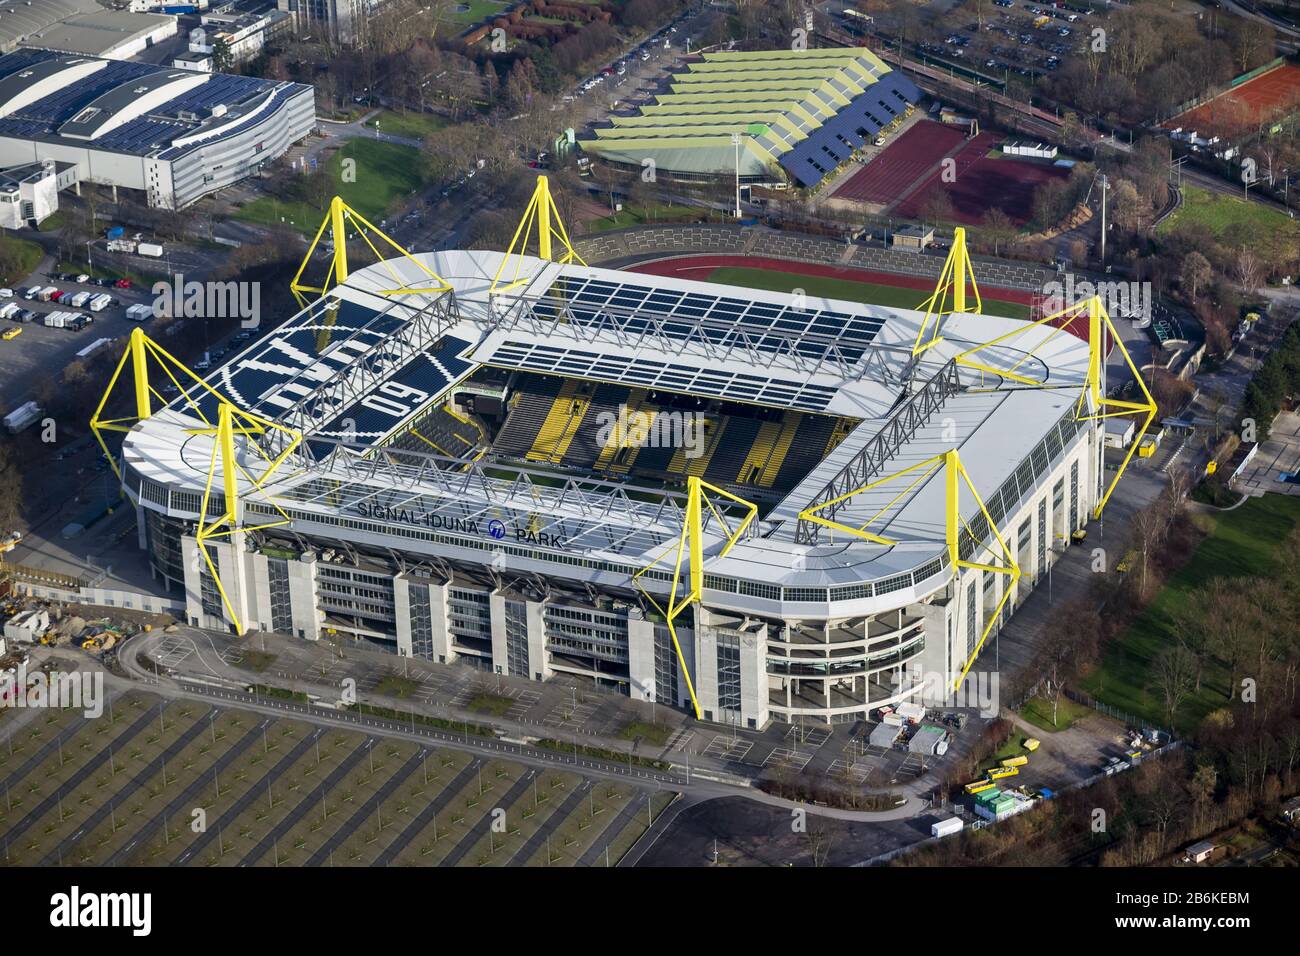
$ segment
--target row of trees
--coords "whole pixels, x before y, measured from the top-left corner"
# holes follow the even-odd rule
[[[1300,392],[1300,323],[1292,323],[1283,334],[1275,349],[1267,355],[1247,386],[1241,416],[1255,420],[1258,435],[1262,439],[1267,437],[1269,425],[1287,400]]]

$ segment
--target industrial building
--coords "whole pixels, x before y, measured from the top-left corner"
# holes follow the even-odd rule
[[[52,49],[57,51],[124,60],[135,56],[154,45],[177,34],[177,17],[170,15],[109,8],[93,0],[0,0],[0,53],[8,53],[22,46]]]
[[[738,179],[743,183],[792,183],[806,187],[817,185],[865,144],[902,120],[922,95],[911,81],[864,48],[820,49],[706,53],[669,79],[668,90],[632,114],[611,116],[578,139],[583,150],[617,166],[641,171],[651,164],[655,175],[680,180]]]
[[[73,165],[56,163],[50,159],[41,162],[0,169],[0,227],[11,229],[34,227],[58,210],[58,192],[76,185],[76,169]]]
[[[161,410],[140,390],[119,459],[125,492],[138,507],[138,538],[160,583],[183,594],[191,624],[243,633],[257,628],[314,640],[337,634],[410,656],[543,680],[561,674],[747,727],[800,719],[838,723],[920,697],[928,675],[959,683],[991,642],[991,636],[1115,486],[1102,466],[1104,316],[1093,310],[1081,327],[972,314],[912,311],[589,267],[572,255],[553,262],[548,244],[542,258],[516,252],[438,251],[388,259],[352,272],[335,258],[342,282]],[[119,368],[146,368],[149,344],[139,332]]]
[[[0,57],[0,165],[18,165],[51,160],[74,167],[76,180],[141,191],[151,207],[179,208],[256,172],[315,128],[314,94],[311,86],[239,76],[197,73],[180,69],[22,48]]]

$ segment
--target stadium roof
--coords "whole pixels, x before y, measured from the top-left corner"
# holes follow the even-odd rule
[[[250,497],[270,496],[292,510],[296,530],[333,528],[386,507],[484,522],[491,516],[519,528],[541,520],[565,543],[564,552],[599,559],[581,572],[592,580],[626,585],[626,568],[656,557],[681,531],[680,513],[661,509],[662,491],[590,477],[579,491],[553,481],[523,482],[492,461],[479,470],[414,463],[418,455],[379,448],[483,365],[541,371],[521,353],[543,346],[587,353],[585,367],[555,366],[550,373],[614,383],[667,366],[729,378],[722,392],[685,381],[652,387],[754,402],[741,376],[758,376],[792,389],[825,388],[825,411],[862,420],[764,519],[762,531],[710,565],[710,573],[791,588],[841,588],[864,608],[931,591],[946,568],[943,477],[886,486],[857,496],[837,519],[857,526],[888,507],[891,515],[882,530],[898,543],[890,547],[855,539],[828,540],[804,550],[794,537],[797,516],[854,458],[869,451],[896,411],[956,353],[1028,324],[996,316],[956,315],[946,320],[943,342],[925,352],[911,385],[889,378],[907,364],[922,316],[916,312],[811,297],[793,314],[788,295],[674,278],[522,259],[529,282],[513,297],[489,293],[503,254],[446,250],[417,256],[454,287],[454,308],[433,311],[452,297],[420,293],[396,297],[380,294],[397,283],[419,289],[428,275],[402,258],[360,269],[327,298],[250,345],[207,380],[239,406],[303,431],[312,461],[303,461]],[[1082,427],[1074,407],[1089,358],[1086,343],[1066,333],[1027,353],[1049,330],[1039,330],[1026,343],[1004,342],[997,351],[1043,387],[1020,387],[972,373],[888,455],[887,471],[894,472],[956,447],[991,514],[1008,514],[1051,474],[1051,467]],[[211,463],[210,439],[192,434],[196,420],[182,398],[132,430],[123,451],[136,476],[198,496]],[[822,322],[843,323],[849,366],[786,348],[785,331],[797,342],[816,341]],[[978,528],[979,505],[964,487],[958,505],[964,520]],[[793,397],[775,395],[772,405],[799,408]],[[564,319],[554,316],[558,288],[565,296]],[[340,455],[331,438],[343,439],[349,451]]]
[[[736,173],[751,182],[784,178],[783,171],[804,186],[816,183],[920,97],[915,85],[862,47],[830,49],[708,53],[669,80],[669,91],[633,115],[615,116],[579,141],[583,149],[613,162],[640,167],[649,158],[660,172],[691,177]],[[740,134],[739,154],[731,136]]]
[[[167,159],[173,159],[208,138],[254,120],[280,100],[309,89],[303,85],[234,75],[198,73],[182,69],[34,49],[21,49],[0,57],[0,137],[5,137]]]

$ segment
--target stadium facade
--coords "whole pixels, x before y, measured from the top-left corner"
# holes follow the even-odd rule
[[[486,252],[446,251],[388,260],[363,268],[166,407],[127,427],[120,460],[125,491],[138,506],[138,537],[159,579],[184,592],[189,623],[224,630],[263,629],[313,640],[343,634],[405,655],[542,680],[563,674],[744,726],[801,719],[837,722],[916,697],[930,674],[959,682],[995,630],[1103,499],[1102,426],[1086,383],[1102,367],[1085,338],[1056,326],[975,314],[947,315],[940,336],[924,313]],[[699,578],[698,600],[684,606],[684,563]],[[219,424],[227,406],[247,411],[248,429]],[[393,294],[429,286],[431,273],[446,281],[446,290]],[[212,534],[228,507],[231,533]]]
[[[813,187],[881,132],[901,122],[921,95],[914,83],[863,47],[820,49],[706,53],[669,79],[669,91],[629,115],[613,115],[578,140],[583,150],[619,167],[643,170],[652,162],[655,175],[670,179],[695,180],[738,177],[744,183],[793,183]]]
[[[214,74],[35,49],[21,49],[0,57],[0,166],[52,161],[75,167],[77,180],[139,190],[153,207],[181,208],[210,193],[253,174],[307,136],[315,127],[314,92],[308,85],[239,76]]]

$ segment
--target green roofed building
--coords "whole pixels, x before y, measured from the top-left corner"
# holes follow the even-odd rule
[[[791,181],[801,186],[814,186],[864,144],[906,112],[921,96],[914,83],[863,48],[708,53],[671,78],[668,91],[633,115],[614,116],[578,141],[585,151],[615,165],[639,169],[650,159],[658,175],[692,181],[739,174],[744,182]]]

